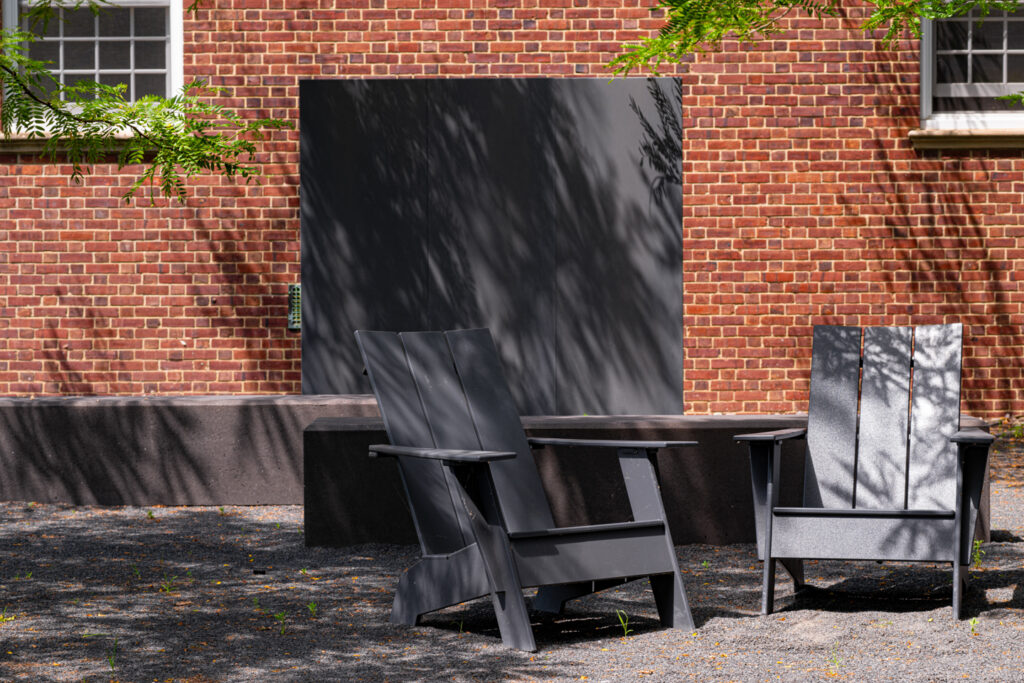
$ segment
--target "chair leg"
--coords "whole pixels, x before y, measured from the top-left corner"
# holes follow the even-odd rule
[[[763,572],[763,584],[761,613],[765,615],[773,614],[776,565],[776,558],[765,557]]]
[[[537,649],[528,615],[524,596],[521,591],[511,590],[491,594],[492,601],[503,644],[507,648],[533,652]]]
[[[390,619],[392,624],[416,625],[424,614],[488,594],[490,590],[479,548],[475,543],[449,555],[424,557],[401,576],[396,592]]]
[[[679,628],[689,630],[694,630],[694,624],[680,572],[676,570],[669,574],[651,575],[650,581],[662,625],[671,628]]]
[[[778,560],[781,564],[783,568],[790,576],[794,583],[794,591],[798,591],[805,587],[804,567],[802,559],[796,559],[788,558]]]
[[[953,595],[952,614],[954,620],[961,620],[963,594],[968,584],[968,577],[969,567],[960,565],[959,562],[954,561],[953,566]]]

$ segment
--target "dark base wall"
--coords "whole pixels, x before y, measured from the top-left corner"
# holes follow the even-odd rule
[[[626,438],[698,440],[700,447],[664,451],[659,457],[664,502],[676,544],[700,542],[718,544],[754,541],[752,498],[746,448],[735,443],[732,435],[753,431],[805,425],[805,416],[675,417],[594,417],[525,417],[522,421],[530,436],[571,437],[598,439]],[[396,464],[391,458],[366,458],[368,445],[389,442],[379,419],[334,419],[317,421],[305,433],[305,537],[308,545],[346,545],[368,542],[416,543],[416,537]],[[556,522],[561,526],[628,519],[630,512],[614,451],[565,450],[556,454],[549,449],[535,452]],[[802,471],[802,444],[786,443],[784,480],[798,485]],[[796,505],[799,500],[799,487],[795,485],[786,491]]]
[[[665,450],[658,456],[662,494],[675,544],[725,544],[755,542],[754,518],[747,447],[734,441],[735,434],[805,426],[807,417],[800,415],[752,416],[663,416],[523,417],[523,425],[530,436],[605,439],[698,440],[698,447]],[[320,419],[305,431],[305,535],[307,545],[339,546],[370,542],[417,543],[395,462],[389,458],[370,459],[366,454],[369,445],[388,442],[380,419]],[[560,526],[627,520],[630,513],[615,452],[568,449],[556,453],[546,449],[535,452],[556,523]],[[800,505],[805,442],[792,440],[783,445],[781,505]],[[983,538],[988,539],[988,490],[986,486],[979,526]],[[982,423],[966,418],[963,425]]]
[[[373,396],[288,396],[191,396],[148,398],[126,397],[15,399],[0,399],[0,499],[79,504],[122,505],[297,504],[303,499],[302,430],[319,417],[376,415],[378,411]]]

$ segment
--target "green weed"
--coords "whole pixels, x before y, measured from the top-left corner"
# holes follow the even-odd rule
[[[983,557],[986,553],[981,548],[983,540],[977,539],[973,543],[973,548],[971,557],[973,566],[976,568],[980,567]]]
[[[107,659],[111,672],[114,672],[116,667],[116,660],[118,639],[115,636],[113,643],[112,648],[107,651]]]
[[[179,577],[175,576],[169,576],[165,573],[164,578],[160,585],[160,592],[170,593],[174,591],[175,589],[174,581]]]
[[[621,626],[623,630],[623,637],[627,637],[627,636],[634,631],[628,627],[629,619],[628,615],[624,611],[616,609],[616,614],[619,620]]]
[[[318,605],[315,601],[310,601],[306,606],[310,613],[311,617],[315,618],[317,614]]]
[[[7,606],[5,606],[0,614],[0,624],[5,623],[12,621],[16,619],[16,615],[7,616]]]
[[[273,614],[274,618],[280,623],[280,634],[283,635],[285,634],[286,626],[286,621],[288,613],[284,611]]]

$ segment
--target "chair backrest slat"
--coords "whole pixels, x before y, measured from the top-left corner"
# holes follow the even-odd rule
[[[948,438],[959,428],[962,324],[905,328],[865,328],[861,355],[861,329],[852,327],[816,326],[814,330],[804,489],[804,506],[829,508],[950,510],[955,508],[957,450]]]
[[[962,362],[962,324],[919,326],[915,331],[914,354],[913,407],[911,417],[909,462],[908,467],[908,507],[912,509],[954,509],[956,494],[956,470],[957,448],[948,438],[959,429],[961,368]]]
[[[856,468],[855,507],[866,509],[904,509],[906,504],[908,417],[910,406],[912,329],[908,327],[871,327],[864,330],[860,414]]]
[[[392,332],[356,331],[356,337],[370,381],[374,391],[389,439],[393,445],[424,447],[436,447],[402,341],[397,334]],[[399,463],[414,522],[424,554],[438,554],[452,552],[466,545],[441,463],[402,456]]]
[[[485,329],[451,331],[445,333],[466,397],[466,401],[482,448],[486,450],[514,451],[517,455],[514,459],[492,462],[490,466],[501,509],[507,528],[511,532],[553,528],[554,524],[547,498],[514,401],[503,373],[498,354],[489,331]]]
[[[812,364],[808,415],[807,452],[805,460],[804,505],[808,507],[839,508],[853,508],[853,471],[855,459],[861,332],[859,327],[815,326],[812,347]]]

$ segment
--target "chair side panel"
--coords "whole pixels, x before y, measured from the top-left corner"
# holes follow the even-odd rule
[[[956,476],[957,448],[948,438],[959,429],[961,368],[962,356],[962,324],[916,327],[914,342],[914,371],[908,471],[908,507],[918,509],[954,509],[956,502]]]
[[[518,455],[515,459],[491,463],[490,468],[507,528],[511,532],[554,528],[554,522],[533,455],[526,440],[518,412],[504,376],[493,340],[487,329],[448,331],[446,337],[465,393],[468,406],[482,449],[512,451]]]
[[[393,445],[435,447],[400,338],[396,333],[357,331],[356,337],[389,439]],[[448,553],[463,547],[466,543],[461,531],[441,463],[404,457],[398,459],[415,527],[425,554]]]
[[[853,507],[853,485],[854,481],[861,329],[856,327],[828,326],[815,326],[812,349],[812,365],[808,415],[807,454],[805,462],[804,505],[809,507],[848,508]]]
[[[855,507],[869,509],[905,509],[906,505],[908,425],[910,400],[912,328],[907,327],[866,327],[864,334],[860,413],[855,491]]]

